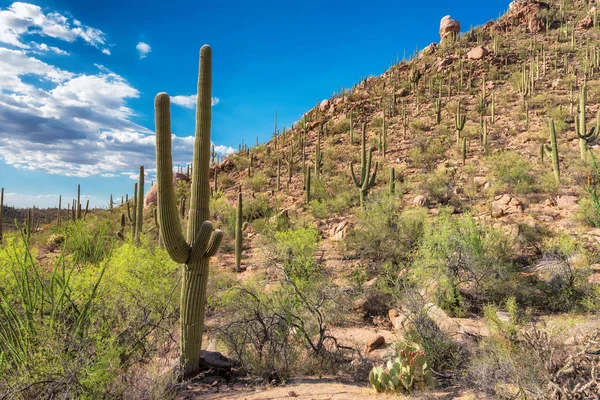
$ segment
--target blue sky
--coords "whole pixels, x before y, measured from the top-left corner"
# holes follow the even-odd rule
[[[213,113],[212,140],[223,153],[236,148],[242,139],[249,143],[268,140],[272,133],[274,111],[278,111],[278,127],[289,126],[318,101],[328,97],[341,86],[350,87],[363,76],[380,74],[397,58],[438,40],[439,19],[448,14],[461,22],[463,30],[495,18],[507,8],[509,1],[449,1],[430,0],[426,2],[380,1],[205,1],[103,0],[36,0],[17,2],[0,0],[0,185],[5,188],[7,204],[23,207],[56,205],[59,193],[69,200],[75,195],[78,182],[82,185],[82,192],[95,206],[106,206],[111,192],[116,197],[132,192],[137,165],[144,164],[147,170],[148,189],[154,168],[153,99],[158,92],[165,91],[172,97],[172,130],[178,137],[174,144],[174,161],[185,162],[191,159],[191,144],[194,127],[193,97],[196,89],[199,47],[206,43],[213,47]]]

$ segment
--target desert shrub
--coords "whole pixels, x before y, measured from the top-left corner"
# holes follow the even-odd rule
[[[536,272],[539,277],[538,288],[544,293],[544,297],[541,301],[540,307],[547,308],[552,311],[568,311],[581,309],[585,298],[589,298],[593,290],[587,280],[589,262],[584,248],[574,239],[564,234],[547,239],[542,248],[542,255],[535,265]]]
[[[336,315],[341,315],[345,296],[323,273],[314,260],[314,251],[318,242],[318,231],[309,227],[274,233],[272,241],[265,246],[270,264],[280,275],[282,283],[266,291],[259,283],[250,283],[235,287],[222,297],[220,309],[226,317],[218,329],[220,339],[240,362],[245,370],[266,379],[284,379],[293,374],[316,374],[339,369],[340,363],[347,360],[347,349],[340,346],[328,327],[336,322]]]
[[[256,192],[262,192],[266,191],[267,187],[267,180],[264,174],[260,172],[254,172],[251,177],[247,177],[245,181],[245,186],[249,187],[251,191]]]
[[[426,210],[413,210],[398,212],[394,198],[390,196],[384,196],[379,199],[368,200],[366,209],[359,214],[359,224],[349,235],[346,241],[348,248],[356,250],[361,257],[381,263],[389,262],[397,266],[407,266],[413,255],[423,232],[426,221]]]
[[[450,201],[455,183],[450,170],[440,170],[422,175],[419,187],[425,194],[428,200],[442,204],[446,204]]]
[[[422,168],[426,171],[431,171],[435,168],[437,163],[444,157],[446,149],[445,142],[441,139],[430,139],[417,141],[417,146],[410,149],[408,155],[409,160],[412,166]]]
[[[334,124],[331,128],[331,132],[334,134],[341,134],[346,132],[349,131],[350,127],[350,120],[347,118],[339,121]]]
[[[515,152],[506,151],[489,157],[490,169],[494,178],[500,186],[499,190],[509,191],[518,194],[526,194],[533,191],[535,179],[531,172],[533,168],[530,162]]]
[[[580,398],[592,398],[597,395],[598,381],[595,372],[600,362],[600,355],[594,349],[600,341],[600,330],[592,331],[573,347],[567,346],[557,338],[552,336],[543,326],[535,325],[521,331],[522,339],[517,342],[509,342],[495,335],[482,341],[474,353],[468,370],[469,380],[482,390],[499,398],[520,397],[547,399]]]
[[[165,391],[166,380],[151,375],[145,365],[156,360],[173,346],[171,336],[175,330],[177,319],[177,283],[178,269],[162,249],[155,252],[144,243],[139,247],[126,243],[116,249],[112,245],[99,262],[79,268],[66,257],[58,257],[51,269],[42,268],[29,250],[27,238],[23,236],[18,240],[12,240],[4,249],[0,249],[0,263],[10,274],[0,284],[0,375],[0,394],[7,397],[85,399],[108,398],[147,398]],[[73,233],[95,238],[97,231],[91,230]],[[65,245],[69,242],[71,230],[65,230]]]
[[[428,130],[429,128],[428,124],[424,121],[420,119],[413,119],[409,124],[409,129],[417,134],[421,134]]]
[[[383,124],[383,117],[378,116],[376,117],[375,117],[371,120],[370,127],[374,128],[378,128],[382,126]]]
[[[463,314],[468,307],[465,296],[465,290],[473,291],[479,295],[484,295],[491,299],[499,300],[509,295],[508,291],[509,285],[515,279],[515,271],[512,259],[512,247],[507,237],[500,231],[482,225],[467,213],[455,219],[448,211],[443,210],[434,222],[426,226],[416,262],[416,275],[432,276],[438,281],[437,297],[438,305],[448,312],[457,315]]]
[[[271,216],[271,208],[270,208],[267,196],[263,194],[258,194],[251,196],[245,196],[243,200],[243,220],[249,222],[259,218],[263,218]]]
[[[64,254],[69,256],[74,264],[81,265],[96,264],[102,261],[110,252],[113,241],[110,232],[111,224],[107,221],[102,221],[95,218],[91,218],[87,220],[76,220],[65,225],[56,232],[65,236],[63,248]]]

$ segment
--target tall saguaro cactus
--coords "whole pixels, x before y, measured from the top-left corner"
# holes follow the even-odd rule
[[[363,123],[362,127],[361,148],[361,165],[360,180],[356,175],[354,171],[354,167],[352,162],[350,162],[350,169],[352,178],[355,184],[360,190],[360,205],[364,208],[367,195],[369,190],[374,186],[378,167],[378,163],[376,161],[372,176],[371,173],[372,149],[369,150],[367,158],[366,141],[366,123]]]
[[[193,156],[192,180],[187,239],[183,236],[178,215],[173,183],[171,144],[170,101],[167,93],[159,93],[155,99],[156,143],[157,177],[158,188],[157,192],[158,214],[161,235],[167,252],[175,262],[183,264],[181,302],[181,354],[180,359],[183,376],[188,377],[199,372],[204,315],[209,267],[209,259],[217,252],[224,234],[218,230],[213,232],[212,222],[208,221],[210,192],[209,179],[211,108],[212,65],[212,50],[207,44],[201,48],[196,115],[196,129]]]
[[[586,126],[586,84],[584,83],[580,89],[579,106],[579,115],[575,115],[575,123],[576,133],[579,138],[580,148],[580,156],[582,161],[586,160],[588,145],[596,140],[600,131],[600,113],[599,111],[596,127],[592,127],[588,132]]]
[[[235,272],[239,272],[241,267],[242,245],[242,238],[243,224],[242,220],[243,214],[243,203],[241,186],[240,185],[238,195],[238,199],[236,215],[235,243],[235,259],[236,263]]]
[[[551,145],[549,146],[546,144],[542,144],[541,153],[543,158],[543,153],[546,152],[552,158],[553,168],[555,179],[557,187],[560,183],[560,170],[557,141],[556,138],[555,127],[553,119],[550,119],[549,123],[549,127],[550,139]]]

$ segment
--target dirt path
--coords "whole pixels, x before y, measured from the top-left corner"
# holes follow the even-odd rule
[[[386,400],[390,399],[435,400],[457,399],[462,400],[478,400],[487,398],[482,394],[456,388],[416,394],[411,397],[379,394],[362,383],[356,383],[342,380],[336,377],[328,377],[326,378],[299,378],[291,380],[284,386],[251,386],[243,387],[203,384],[190,384],[185,391],[179,393],[177,400],[194,400],[198,399],[207,400],[274,400],[287,399],[310,400]]]

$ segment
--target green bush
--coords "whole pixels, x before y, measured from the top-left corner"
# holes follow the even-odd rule
[[[515,279],[516,273],[512,260],[512,246],[507,237],[500,231],[481,225],[469,213],[456,218],[444,209],[433,223],[427,225],[419,250],[415,266],[416,280],[422,279],[428,276],[436,280],[438,285],[437,294],[438,306],[455,315],[462,315],[468,307],[463,293],[467,290],[479,296],[485,296],[491,300],[501,300],[510,295],[509,286]]]
[[[394,198],[386,195],[379,199],[368,200],[366,209],[359,214],[359,222],[357,227],[349,233],[347,240],[347,248],[356,250],[361,258],[375,261],[381,264],[389,262],[396,266],[407,266],[411,260],[424,229],[427,214],[425,210],[413,210],[398,212]]]
[[[494,178],[500,186],[499,190],[512,192],[516,194],[527,194],[533,191],[535,179],[532,173],[533,168],[532,164],[519,154],[510,151],[506,151],[489,157],[488,160],[490,164],[490,170]]]
[[[111,245],[97,264],[88,263],[80,268],[67,257],[58,256],[50,269],[41,266],[28,248],[28,239],[24,236],[20,239],[12,238],[0,252],[0,270],[5,272],[0,289],[0,394],[22,398],[71,398],[86,399],[109,398],[148,398],[163,390],[166,382],[158,377],[153,381],[145,366],[156,359],[161,351],[167,351],[174,345],[170,339],[176,328],[178,319],[177,285],[179,270],[164,251],[151,249],[144,243],[139,247],[126,243],[110,252]],[[64,230],[66,237],[63,252],[72,239],[85,243],[97,238],[98,229],[82,229],[74,223],[74,228]],[[145,384],[140,384],[143,375]]]

